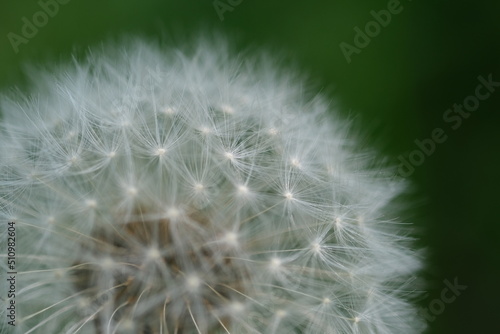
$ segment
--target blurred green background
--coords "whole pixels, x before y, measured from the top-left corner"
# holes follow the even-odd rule
[[[18,0],[0,0],[0,89],[4,90],[23,83],[22,64],[68,59],[74,50],[83,50],[104,40],[128,33],[139,33],[157,40],[163,36],[179,36],[213,28],[236,38],[237,47],[262,46],[285,53],[298,64],[299,68],[310,74],[311,81],[336,101],[343,114],[358,120],[369,144],[374,145],[395,164],[418,148],[414,141],[430,138],[434,128],[442,128],[447,138],[407,177],[414,185],[410,219],[420,231],[419,244],[428,248],[428,264],[424,275],[428,283],[428,291],[421,302],[422,307],[434,307],[438,314],[429,323],[428,333],[500,333],[499,311],[500,249],[500,221],[494,209],[498,205],[500,185],[498,169],[500,140],[498,128],[500,124],[500,88],[483,101],[455,131],[443,118],[446,110],[474,95],[479,76],[486,78],[491,74],[494,81],[500,81],[500,2],[488,0],[462,1],[434,0],[405,0],[400,3],[397,14],[392,14],[390,23],[378,30],[372,30],[369,44],[351,55],[349,64],[340,47],[342,42],[355,46],[355,26],[364,31],[366,24],[374,20],[371,11],[388,9],[388,1],[362,1],[342,0],[334,1],[220,0],[230,9],[219,15],[212,0],[135,0],[62,0],[57,13],[41,24],[36,34],[19,45],[16,53],[9,38],[9,32],[22,36],[23,16],[33,23],[33,18],[42,8],[38,1]],[[460,285],[466,285],[467,289],[443,310],[439,310],[441,292],[446,286],[444,280],[452,282],[456,279]]]

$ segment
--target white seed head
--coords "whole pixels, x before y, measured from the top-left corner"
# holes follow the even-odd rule
[[[224,42],[200,40],[197,48],[167,50],[149,43],[138,41],[90,52],[87,61],[74,61],[50,74],[44,71],[30,75],[36,79],[28,96],[13,92],[0,98],[0,213],[3,221],[16,221],[17,272],[16,315],[14,334],[37,333],[199,333],[408,334],[420,333],[424,328],[411,299],[415,272],[420,268],[420,260],[400,222],[396,198],[405,189],[400,182],[386,177],[376,158],[359,148],[348,123],[335,114],[325,96],[306,96],[302,79],[267,56],[251,57],[231,54]],[[6,261],[1,260],[0,269],[5,272]]]

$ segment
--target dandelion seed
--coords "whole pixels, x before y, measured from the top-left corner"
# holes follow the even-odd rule
[[[87,199],[85,202],[86,206],[89,208],[96,208],[97,206],[97,202],[95,200],[91,199]]]
[[[249,192],[249,191],[248,187],[244,186],[245,185],[241,185],[237,187],[239,193],[242,194],[248,194]]]
[[[158,248],[154,247],[148,250],[146,255],[148,259],[153,260],[151,261],[156,261],[160,259],[161,258],[161,254]]]
[[[221,109],[224,113],[229,114],[233,114],[235,112],[233,107],[230,107],[232,106],[226,104],[222,104],[221,107]]]
[[[193,292],[197,291],[201,284],[201,281],[197,276],[191,275],[187,277],[186,281],[186,285],[189,291]]]
[[[236,314],[243,312],[245,308],[243,304],[239,302],[234,302],[229,305],[230,310],[234,313],[238,313]]]
[[[204,126],[199,129],[199,130],[202,134],[207,135],[211,133],[213,131],[208,127]]]
[[[295,167],[300,168],[301,166],[300,161],[296,158],[294,158],[291,160],[291,164]]]
[[[282,265],[282,261],[278,258],[272,258],[269,265],[272,270],[278,270],[281,266]]]
[[[288,313],[284,310],[280,310],[282,309],[278,310],[277,309],[276,314],[275,312],[277,318],[284,318],[287,314]]]
[[[279,133],[278,129],[274,128],[270,128],[268,131],[268,133],[272,136],[274,136],[278,134]]]
[[[155,155],[159,156],[163,156],[166,152],[167,151],[163,148],[160,148],[156,150]]]
[[[170,116],[176,113],[176,112],[175,108],[170,107],[166,107],[162,109],[162,112],[165,114]]]
[[[232,246],[237,246],[238,244],[238,237],[236,233],[232,232],[228,232],[224,237],[224,241],[228,244]]]
[[[318,254],[321,253],[321,245],[319,243],[315,242],[311,245],[311,249],[314,250],[312,251]]]
[[[127,195],[131,196],[132,197],[136,196],[138,192],[137,188],[133,187],[128,187],[126,191]]]
[[[173,207],[171,208],[169,208],[166,214],[169,219],[174,220],[179,217],[181,213],[177,208]]]

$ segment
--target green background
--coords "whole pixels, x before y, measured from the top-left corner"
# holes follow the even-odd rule
[[[500,2],[488,0],[463,1],[433,0],[401,0],[402,12],[391,17],[391,22],[372,37],[370,43],[347,62],[339,46],[343,42],[353,44],[356,26],[364,30],[365,24],[373,20],[369,11],[387,9],[388,1],[316,0],[308,1],[244,0],[231,11],[225,12],[221,21],[211,0],[143,1],[121,0],[70,0],[25,44],[19,45],[19,52],[15,53],[7,36],[10,31],[20,35],[24,16],[30,20],[41,8],[37,1],[17,0],[0,0],[0,88],[4,90],[23,83],[22,66],[27,63],[67,60],[73,51],[79,52],[104,40],[129,33],[137,33],[156,39],[167,36],[167,40],[179,40],[179,36],[193,34],[197,31],[215,29],[234,37],[237,49],[255,46],[275,50],[287,55],[305,72],[310,74],[311,81],[335,100],[344,115],[357,119],[367,144],[375,146],[396,165],[400,155],[406,157],[417,148],[415,140],[429,138],[434,128],[442,128],[447,138],[407,179],[414,185],[410,203],[409,218],[419,230],[419,244],[428,248],[427,266],[424,276],[428,283],[427,292],[420,304],[424,308],[440,297],[446,279],[452,282],[455,278],[468,288],[429,323],[428,333],[500,333],[499,310],[500,226],[497,211],[500,186],[498,169],[500,88],[488,98],[454,131],[442,118],[445,111],[474,93],[480,75],[486,78],[490,73],[495,81],[500,81]]]

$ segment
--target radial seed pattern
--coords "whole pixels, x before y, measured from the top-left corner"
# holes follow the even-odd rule
[[[223,45],[200,41],[200,46],[189,52],[169,51],[140,41],[92,53],[87,60],[36,75],[30,96],[15,93],[2,98],[3,121],[1,126],[0,207],[3,221],[16,221],[18,240],[17,333],[141,333],[234,333],[382,334],[421,333],[422,327],[408,298],[412,290],[412,276],[419,267],[418,257],[409,247],[409,236],[397,219],[399,207],[392,202],[403,187],[379,170],[371,153],[360,153],[346,122],[336,118],[324,97],[307,98],[300,77],[276,70],[276,63],[261,57],[256,62],[232,56]]]

